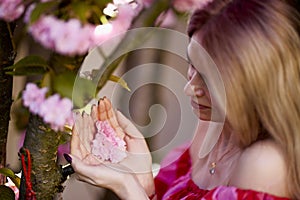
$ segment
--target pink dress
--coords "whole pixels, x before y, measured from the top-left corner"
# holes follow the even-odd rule
[[[257,191],[240,189],[235,187],[225,186],[219,186],[211,190],[207,190],[201,189],[195,184],[191,178],[191,160],[189,150],[185,145],[174,150],[166,157],[162,163],[162,167],[159,173],[155,179],[155,183],[157,198],[159,200],[223,200],[288,200],[288,198],[284,198]],[[174,156],[179,156],[180,154],[180,158],[168,165],[164,164],[169,162],[172,158],[174,161]]]

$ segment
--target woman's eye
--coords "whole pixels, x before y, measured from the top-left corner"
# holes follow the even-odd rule
[[[204,75],[198,72],[194,66],[190,64],[188,69],[187,76],[188,80],[191,80],[195,75],[196,80],[200,81],[199,82],[199,84],[207,86],[206,85],[206,79]]]
[[[191,80],[191,79],[196,72],[195,68],[191,65],[190,65],[188,69],[188,71],[187,75],[189,80]]]

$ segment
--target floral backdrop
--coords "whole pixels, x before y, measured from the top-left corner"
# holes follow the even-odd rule
[[[0,110],[1,114],[0,119],[0,199],[41,199],[45,200],[60,197],[63,190],[62,184],[65,180],[61,166],[57,165],[57,150],[59,145],[67,142],[70,138],[70,132],[73,124],[72,113],[77,109],[83,108],[89,101],[80,96],[72,99],[72,94],[74,83],[81,65],[91,49],[111,38],[130,29],[140,27],[153,27],[157,26],[172,28],[179,18],[186,17],[187,13],[206,4],[209,0],[0,0]],[[22,166],[22,178],[16,176],[17,171],[12,171],[6,164],[6,146],[12,101],[22,101],[22,113],[19,117],[17,126],[27,127],[23,146],[20,150],[19,155]],[[108,81],[114,81],[128,89],[126,82],[112,73],[127,56],[123,56],[105,68],[99,81],[96,93],[98,93]],[[15,61],[19,42],[24,37],[31,37],[34,42],[29,45],[42,46],[47,55],[29,54]],[[26,86],[16,99],[12,99],[13,76],[24,76],[28,77]],[[88,75],[79,78],[85,90],[89,89]],[[7,177],[14,182],[14,186],[8,184]],[[15,30],[21,27],[21,33],[16,34]],[[97,94],[89,94],[92,99]]]

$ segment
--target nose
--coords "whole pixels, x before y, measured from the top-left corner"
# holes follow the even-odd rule
[[[184,93],[188,96],[195,96],[199,97],[204,96],[205,93],[203,89],[198,85],[196,85],[193,81],[193,77],[192,79],[188,81],[184,88]]]

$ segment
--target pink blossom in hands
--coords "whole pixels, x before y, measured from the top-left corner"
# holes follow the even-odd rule
[[[196,9],[200,9],[204,7],[209,3],[213,1],[214,0],[174,0],[173,3],[175,9],[181,12],[183,12],[192,11]]]
[[[22,0],[0,0],[0,18],[5,20],[6,21],[10,22],[15,20],[21,16],[25,9],[25,7]]]
[[[97,131],[94,139],[92,142],[92,153],[97,157],[102,160],[107,161],[109,161],[113,163],[117,163],[121,161],[127,156],[126,151],[126,145],[125,141],[118,137],[115,131],[114,130],[107,121],[97,121],[95,125],[96,125]]]
[[[25,90],[24,90],[22,95],[23,101],[24,106],[28,107],[31,112],[35,114],[38,114],[40,110],[41,104],[44,102],[46,94],[48,90],[47,88],[43,88],[41,89],[37,87],[38,86],[32,83],[28,83],[26,86]]]

